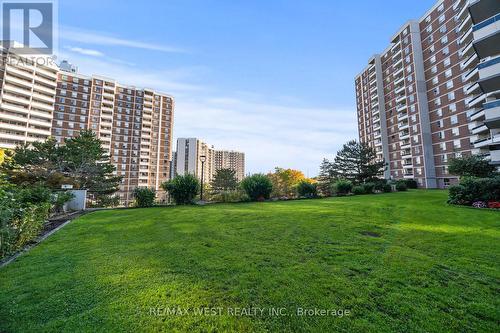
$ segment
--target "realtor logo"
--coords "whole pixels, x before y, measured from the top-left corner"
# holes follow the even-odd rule
[[[11,1],[2,1],[2,35],[3,43],[12,49],[17,53],[24,54],[53,54],[55,47],[55,21],[56,17],[55,12],[56,7],[54,1],[43,1],[37,2],[36,0],[31,2]]]

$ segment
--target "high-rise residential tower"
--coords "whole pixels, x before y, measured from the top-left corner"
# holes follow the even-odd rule
[[[177,138],[177,149],[175,153],[175,159],[174,163],[175,167],[175,174],[179,175],[192,174],[201,180],[202,170],[203,168],[203,179],[205,183],[211,182],[214,171],[214,148],[206,143],[196,138]],[[202,155],[205,158],[202,169]]]
[[[448,173],[447,164],[451,158],[473,153],[483,154],[494,164],[500,162],[496,155],[495,137],[498,133],[495,120],[499,83],[498,17],[500,2],[487,0],[466,1],[462,0],[440,0],[420,20],[407,22],[391,39],[391,44],[380,54],[374,55],[369,61],[368,65],[355,79],[359,136],[361,140],[374,148],[379,159],[384,159],[389,164],[384,177],[392,179],[413,178],[423,187],[445,187],[457,181],[457,177]],[[481,13],[476,20],[471,19],[477,12]],[[488,111],[492,121],[486,121]],[[480,79],[488,77],[486,81]]]
[[[0,62],[0,148],[13,149],[16,145],[27,142],[44,141],[51,133],[51,128],[56,92],[56,84],[58,68],[50,57],[31,55],[27,56],[18,54],[8,47],[0,46],[1,57]]]
[[[245,174],[245,157],[243,152],[239,152],[230,150],[215,150],[215,171],[221,169],[230,169],[235,171],[237,180],[240,181],[244,178]]]
[[[140,89],[135,87],[122,85],[111,79],[98,76],[86,76],[72,72],[60,71],[58,78],[56,102],[51,134],[61,143],[66,138],[75,136],[81,129],[90,129],[95,132],[102,141],[104,147],[111,156],[111,161],[116,167],[116,173],[123,177],[118,194],[123,204],[128,205],[133,201],[132,191],[137,187],[148,187],[156,190],[161,201],[165,197],[160,185],[170,177],[170,168],[174,103],[173,97],[150,89]]]

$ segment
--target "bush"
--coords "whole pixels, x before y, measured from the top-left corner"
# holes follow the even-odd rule
[[[396,182],[396,190],[399,191],[407,191],[408,187],[406,183],[406,181],[402,180],[400,180]]]
[[[269,198],[272,191],[272,184],[269,178],[262,174],[254,174],[254,175],[247,177],[243,179],[240,185],[241,187],[252,201],[262,201]]]
[[[500,177],[499,176],[492,178],[465,178],[461,180],[459,185],[454,185],[449,187],[449,194],[448,203],[462,205],[470,205],[477,201],[487,202],[490,201],[496,201],[500,200]]]
[[[351,181],[345,180],[337,180],[333,185],[333,192],[337,194],[338,195],[346,195],[350,193],[353,187],[353,185]]]
[[[176,176],[176,177],[171,180],[162,184],[162,188],[169,193],[176,204],[181,205],[189,204],[193,204],[194,200],[200,189],[200,184],[198,179],[194,176],[190,174]]]
[[[404,180],[404,181],[408,189],[416,189],[418,188],[418,184],[416,180],[412,179],[408,179]]]
[[[149,188],[143,187],[138,187],[133,190],[133,195],[135,199],[135,203],[136,207],[145,208],[154,206],[154,202],[156,195],[156,194],[155,190]]]
[[[1,183],[0,186],[0,258],[10,254],[22,248],[38,236],[42,229],[45,221],[48,217],[51,206],[50,201],[50,190],[48,197],[46,190],[39,187],[20,189],[10,184]],[[35,201],[38,199],[42,201]]]
[[[369,182],[362,185],[362,187],[364,191],[365,194],[372,194],[374,192],[375,188],[375,183],[373,183]]]
[[[356,195],[360,195],[365,194],[365,190],[363,186],[354,186],[352,189],[352,193]]]
[[[391,193],[392,191],[392,186],[389,184],[387,183],[382,186],[382,191],[385,193]]]
[[[301,180],[296,186],[297,195],[300,197],[310,198],[314,198],[317,197],[317,185],[309,182],[305,180]]]
[[[249,201],[250,199],[246,193],[240,190],[231,190],[227,191],[220,191],[212,195],[211,200],[211,201],[216,202],[227,203],[242,202]]]

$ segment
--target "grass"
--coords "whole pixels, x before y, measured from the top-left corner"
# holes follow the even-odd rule
[[[500,213],[445,205],[446,193],[442,191],[409,191],[411,192],[302,201],[103,211],[86,215],[74,221],[12,264],[0,270],[0,332],[78,332],[159,331],[324,332],[432,332],[499,331],[500,313]],[[349,316],[297,316],[297,308],[350,310]],[[227,313],[250,307],[264,308],[262,314],[236,316]],[[221,315],[197,315],[192,312],[201,307],[221,307]],[[188,314],[167,314],[166,308],[191,309]],[[284,308],[280,315],[268,315],[269,308]]]

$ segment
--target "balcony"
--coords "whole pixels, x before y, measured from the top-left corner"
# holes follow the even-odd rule
[[[405,110],[406,110],[407,106],[406,104],[398,104],[397,107],[397,112],[401,112]]]
[[[411,148],[411,143],[409,139],[405,139],[407,140],[402,140],[402,142],[400,144],[400,148],[402,149],[406,149]]]
[[[469,108],[472,108],[485,100],[486,96],[485,94],[479,94],[466,99],[466,103]]]
[[[473,135],[483,133],[489,131],[488,127],[484,124],[481,124],[477,126],[472,128],[471,131],[471,132]]]
[[[492,92],[500,90],[500,57],[498,57],[482,63],[478,65],[479,75],[480,79],[477,81],[480,86],[482,91],[486,93]]]
[[[476,53],[474,53],[462,63],[461,66],[462,69],[474,68],[477,66],[478,60],[479,59]]]
[[[395,90],[395,93],[398,94],[399,94],[405,90],[405,85],[403,84],[404,85],[397,86]]]
[[[498,124],[500,117],[500,100],[496,100],[494,101],[488,102],[483,105],[485,114],[485,124],[491,129],[496,128],[500,128],[500,124]]]
[[[398,123],[398,126],[399,130],[403,130],[409,128],[409,124],[407,120],[406,122],[402,122]]]
[[[490,164],[495,165],[500,165],[500,150],[490,150]]]
[[[470,1],[470,5],[468,6],[468,10],[472,18],[475,23],[484,21],[490,18],[492,13],[500,13],[500,2],[497,0],[476,0],[474,1]]]
[[[500,14],[499,14],[486,20],[478,24],[473,27],[474,40],[474,48],[476,52],[480,58],[485,58],[500,53]]]
[[[478,149],[482,148],[487,147],[492,143],[492,138],[490,137],[485,137],[487,138],[482,138],[477,140],[473,143],[474,147],[474,148]]]
[[[462,58],[466,58],[472,56],[473,53],[475,52],[474,47],[474,42],[472,41],[465,46],[461,49],[459,53]]]
[[[470,119],[471,121],[475,121],[483,119],[485,115],[485,110],[483,109],[479,109],[470,115]]]
[[[473,31],[473,27],[471,26],[462,34],[459,40],[460,44],[465,45],[469,43],[472,39],[473,35],[472,33]]]
[[[410,135],[409,131],[401,131],[399,134],[399,139],[402,140],[409,139]]]
[[[404,159],[408,159],[412,157],[411,150],[412,149],[406,149],[401,152],[401,157]]]
[[[476,67],[475,67],[465,74],[464,79],[465,82],[472,81],[477,81],[477,76],[479,72],[478,68]]]

